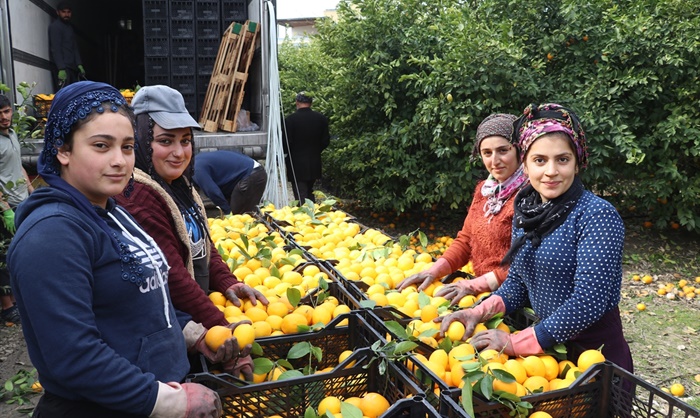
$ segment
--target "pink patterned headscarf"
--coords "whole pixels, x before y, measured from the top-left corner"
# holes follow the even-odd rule
[[[515,125],[514,135],[517,135],[517,142],[521,151],[521,161],[523,160],[529,148],[536,139],[548,133],[561,132],[565,134],[569,137],[576,152],[577,159],[577,163],[580,168],[586,168],[588,160],[588,153],[585,134],[578,118],[576,114],[569,109],[558,104],[549,103],[540,105],[532,104],[525,108],[523,114],[518,120]]]

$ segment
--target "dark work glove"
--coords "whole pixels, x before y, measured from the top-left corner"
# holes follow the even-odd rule
[[[241,352],[241,356],[230,360],[226,362],[222,365],[223,370],[235,377],[239,377],[242,373],[245,381],[253,381],[253,371],[254,367],[252,358],[249,354],[253,346],[249,344]]]
[[[243,353],[247,347],[246,346],[242,352],[239,348],[238,340],[234,336],[226,340],[216,351],[212,351],[205,343],[205,338],[206,332],[203,332],[196,342],[194,346],[195,349],[206,357],[208,361],[214,364],[219,363],[224,363],[230,360],[238,358]],[[247,320],[229,324],[227,327],[233,331],[237,326],[244,323],[251,324],[251,321]],[[246,355],[250,352],[250,348],[248,348]]]
[[[256,305],[259,300],[264,306],[269,303],[266,297],[260,292],[243,283],[239,282],[229,287],[225,292],[225,296],[235,305],[239,307],[241,306],[240,299],[247,299],[251,300],[252,304]]]
[[[187,397],[187,409],[185,413],[185,418],[219,418],[222,414],[222,406],[218,393],[200,384],[194,383],[183,383],[182,386]]]

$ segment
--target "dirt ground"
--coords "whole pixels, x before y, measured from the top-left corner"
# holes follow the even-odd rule
[[[677,284],[683,278],[700,288],[700,283],[694,283],[695,277],[700,276],[700,237],[679,231],[666,231],[662,233],[642,228],[640,219],[630,218],[625,220],[627,228],[622,296],[620,306],[626,337],[630,343],[635,363],[635,375],[659,387],[669,387],[674,383],[683,383],[687,394],[682,400],[700,409],[700,383],[693,378],[700,373],[700,363],[696,360],[700,350],[700,297],[692,300],[679,299],[671,300],[656,294],[658,287],[667,283]],[[454,236],[461,225],[463,214],[439,212],[414,214],[407,218],[400,219],[388,214],[371,213],[353,205],[347,205],[342,209],[356,216],[362,224],[381,229],[394,236],[410,232],[419,227],[417,219],[424,219],[428,221],[424,229],[434,236]],[[22,369],[31,370],[32,366],[27,354],[20,326],[7,327],[0,324],[0,384],[4,382]],[[21,406],[0,402],[0,417],[12,418],[25,417],[40,395],[30,395],[28,405]],[[650,274],[654,282],[647,284],[631,279],[635,275],[644,276]],[[638,303],[644,303],[647,308],[643,311],[637,310]]]

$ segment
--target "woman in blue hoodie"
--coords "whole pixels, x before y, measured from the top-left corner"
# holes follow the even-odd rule
[[[47,121],[44,147],[38,165],[41,176],[50,186],[38,190],[18,208],[16,219],[18,229],[8,253],[8,263],[30,357],[39,374],[45,392],[34,412],[34,417],[219,417],[221,412],[220,400],[215,392],[199,384],[181,383],[189,371],[186,337],[176,314],[169,297],[167,280],[169,267],[159,247],[111,197],[129,189],[135,159],[133,114],[118,90],[104,83],[78,82],[62,89],[55,97]]]

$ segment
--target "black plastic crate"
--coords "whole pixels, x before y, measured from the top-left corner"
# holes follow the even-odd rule
[[[148,20],[153,19],[168,19],[168,0],[143,0],[143,11],[144,19]]]
[[[172,19],[191,20],[195,18],[194,9],[194,1],[170,0],[170,18]]]
[[[304,415],[304,411],[309,407],[317,408],[320,401],[327,396],[336,396],[344,399],[348,397],[361,396],[368,392],[377,392],[383,395],[392,406],[381,416],[386,417],[410,417],[403,401],[409,398],[423,395],[420,389],[394,364],[389,362],[382,374],[379,369],[379,363],[369,348],[359,349],[331,371],[302,377],[256,384],[248,384],[227,374],[214,375],[207,373],[199,373],[188,376],[187,381],[203,384],[217,391],[221,398],[225,415],[236,416],[260,416],[279,415],[285,418],[296,418]]]
[[[221,39],[222,35],[222,31],[218,20],[198,20],[196,23],[196,33],[197,39]]]
[[[219,20],[220,12],[219,1],[196,1],[196,16],[197,20]]]
[[[218,38],[212,38],[196,39],[196,52],[197,56],[202,57],[212,57],[217,58],[219,50],[221,43],[220,35]]]
[[[244,0],[222,0],[221,4],[222,10],[222,14],[223,22],[226,27],[234,22],[244,23],[248,18],[248,13],[247,2]]]
[[[195,22],[192,20],[171,20],[171,38],[194,39],[195,35]]]
[[[169,39],[165,38],[148,38],[144,40],[144,52],[145,56],[159,56],[164,57],[169,55],[170,49],[170,45]]]
[[[145,85],[170,85],[170,76],[168,73],[160,74],[153,74],[145,73]]]
[[[381,415],[381,418],[443,418],[435,408],[426,400],[424,396],[418,395],[408,399],[403,399],[395,403],[391,408]]]
[[[194,115],[196,114],[198,110],[196,106],[196,93],[189,93],[187,94],[182,94],[185,104],[186,109],[188,110],[190,114]]]
[[[169,21],[166,19],[144,19],[144,35],[145,39],[165,39],[169,38]]]
[[[172,75],[183,76],[194,76],[196,72],[195,69],[195,62],[196,62],[194,57],[171,57],[171,67]]]
[[[145,74],[148,78],[149,75],[164,75],[162,74],[170,75],[170,63],[168,57],[150,57],[146,56],[144,60],[145,68]]]
[[[211,77],[215,63],[217,57],[213,57],[197,56],[197,74],[201,76],[207,76]]]
[[[700,417],[700,411],[610,362],[606,362],[593,366],[578,378],[570,387],[558,390],[525,396],[521,398],[533,405],[532,411],[544,411],[556,418],[570,417],[583,418],[617,417],[636,418],[667,417]],[[453,389],[442,393],[440,409],[440,413],[447,418],[459,418],[468,417],[458,401],[462,390]],[[500,417],[508,416],[508,409],[499,403],[482,401],[474,396],[474,408],[475,418]]]
[[[185,57],[193,57],[196,55],[195,50],[195,40],[192,38],[173,38],[171,41],[172,56]]]
[[[171,87],[179,91],[182,95],[188,94],[186,95],[196,94],[196,89],[192,77],[186,76],[172,76]]]

